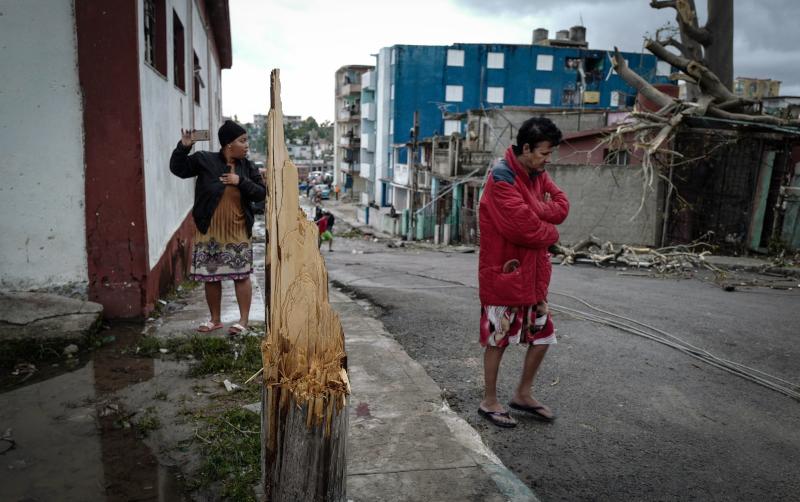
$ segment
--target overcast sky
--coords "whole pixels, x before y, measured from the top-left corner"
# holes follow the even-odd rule
[[[642,51],[643,37],[674,19],[673,9],[653,10],[647,0],[407,0],[403,2],[386,2],[371,0],[230,0],[233,59],[233,69],[223,71],[223,113],[245,122],[251,121],[254,113],[267,113],[269,104],[269,71],[280,67],[285,115],[314,116],[318,121],[332,120],[334,113],[334,73],[341,66],[352,64],[375,64],[374,54],[381,48],[397,44],[446,45],[456,42],[530,44],[533,28],[544,27],[553,32],[584,22],[590,48],[611,49],[615,44],[625,51]],[[796,27],[800,14],[800,0],[735,0],[735,75],[782,80],[782,95],[800,95],[800,31]],[[697,0],[700,22],[705,23],[705,0]]]

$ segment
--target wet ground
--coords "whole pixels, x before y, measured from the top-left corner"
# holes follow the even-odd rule
[[[97,500],[120,501],[182,501],[181,483],[174,471],[159,465],[156,456],[143,440],[145,433],[138,424],[146,424],[147,410],[126,408],[119,396],[119,392],[158,380],[158,376],[181,364],[140,357],[125,353],[141,336],[142,326],[137,324],[116,324],[103,331],[107,343],[97,350],[69,359],[62,357],[47,362],[37,361],[42,370],[33,375],[4,375],[5,388],[0,389],[0,426],[5,434],[0,446],[0,483],[5,501],[80,501]]]

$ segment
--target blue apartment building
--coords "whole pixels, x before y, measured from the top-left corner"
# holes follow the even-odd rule
[[[369,174],[367,185],[373,191],[366,197],[382,206],[394,205],[398,212],[408,206],[407,154],[406,144],[409,140],[415,111],[419,114],[419,138],[464,132],[464,121],[467,110],[513,106],[539,107],[550,109],[610,109],[631,107],[635,99],[635,92],[613,69],[611,59],[614,51],[589,49],[585,41],[585,27],[574,27],[570,32],[560,31],[556,39],[548,40],[546,30],[535,30],[533,43],[524,45],[458,43],[448,46],[397,45],[381,49],[371,78],[374,91],[363,99],[376,103],[374,126],[375,140],[369,168],[361,171]],[[623,52],[629,67],[651,83],[668,83],[669,67],[659,64],[651,54]]]

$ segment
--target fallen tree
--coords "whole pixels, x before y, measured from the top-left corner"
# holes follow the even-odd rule
[[[615,71],[640,94],[657,106],[656,112],[637,110],[630,115],[629,119],[618,127],[615,135],[635,134],[637,148],[643,149],[647,158],[660,150],[672,154],[664,145],[669,145],[675,130],[686,117],[708,117],[781,127],[800,127],[800,120],[787,119],[761,113],[758,100],[738,98],[732,91],[732,64],[733,0],[708,0],[709,19],[705,26],[699,27],[694,0],[651,0],[651,6],[658,9],[674,7],[681,35],[680,42],[671,36],[660,40],[661,31],[645,42],[645,48],[659,59],[678,69],[672,78],[687,82],[687,101],[676,99],[661,91],[630,69],[616,46],[612,60]],[[714,70],[724,72],[721,78]],[[677,54],[666,47],[677,49]]]

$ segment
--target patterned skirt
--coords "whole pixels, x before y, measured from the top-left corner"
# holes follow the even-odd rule
[[[253,252],[251,243],[247,234],[245,217],[241,204],[241,194],[239,188],[232,186],[226,186],[224,193],[212,217],[208,231],[204,234],[196,232],[192,257],[192,264],[189,278],[196,281],[213,282],[225,280],[241,280],[249,277],[253,269]]]

